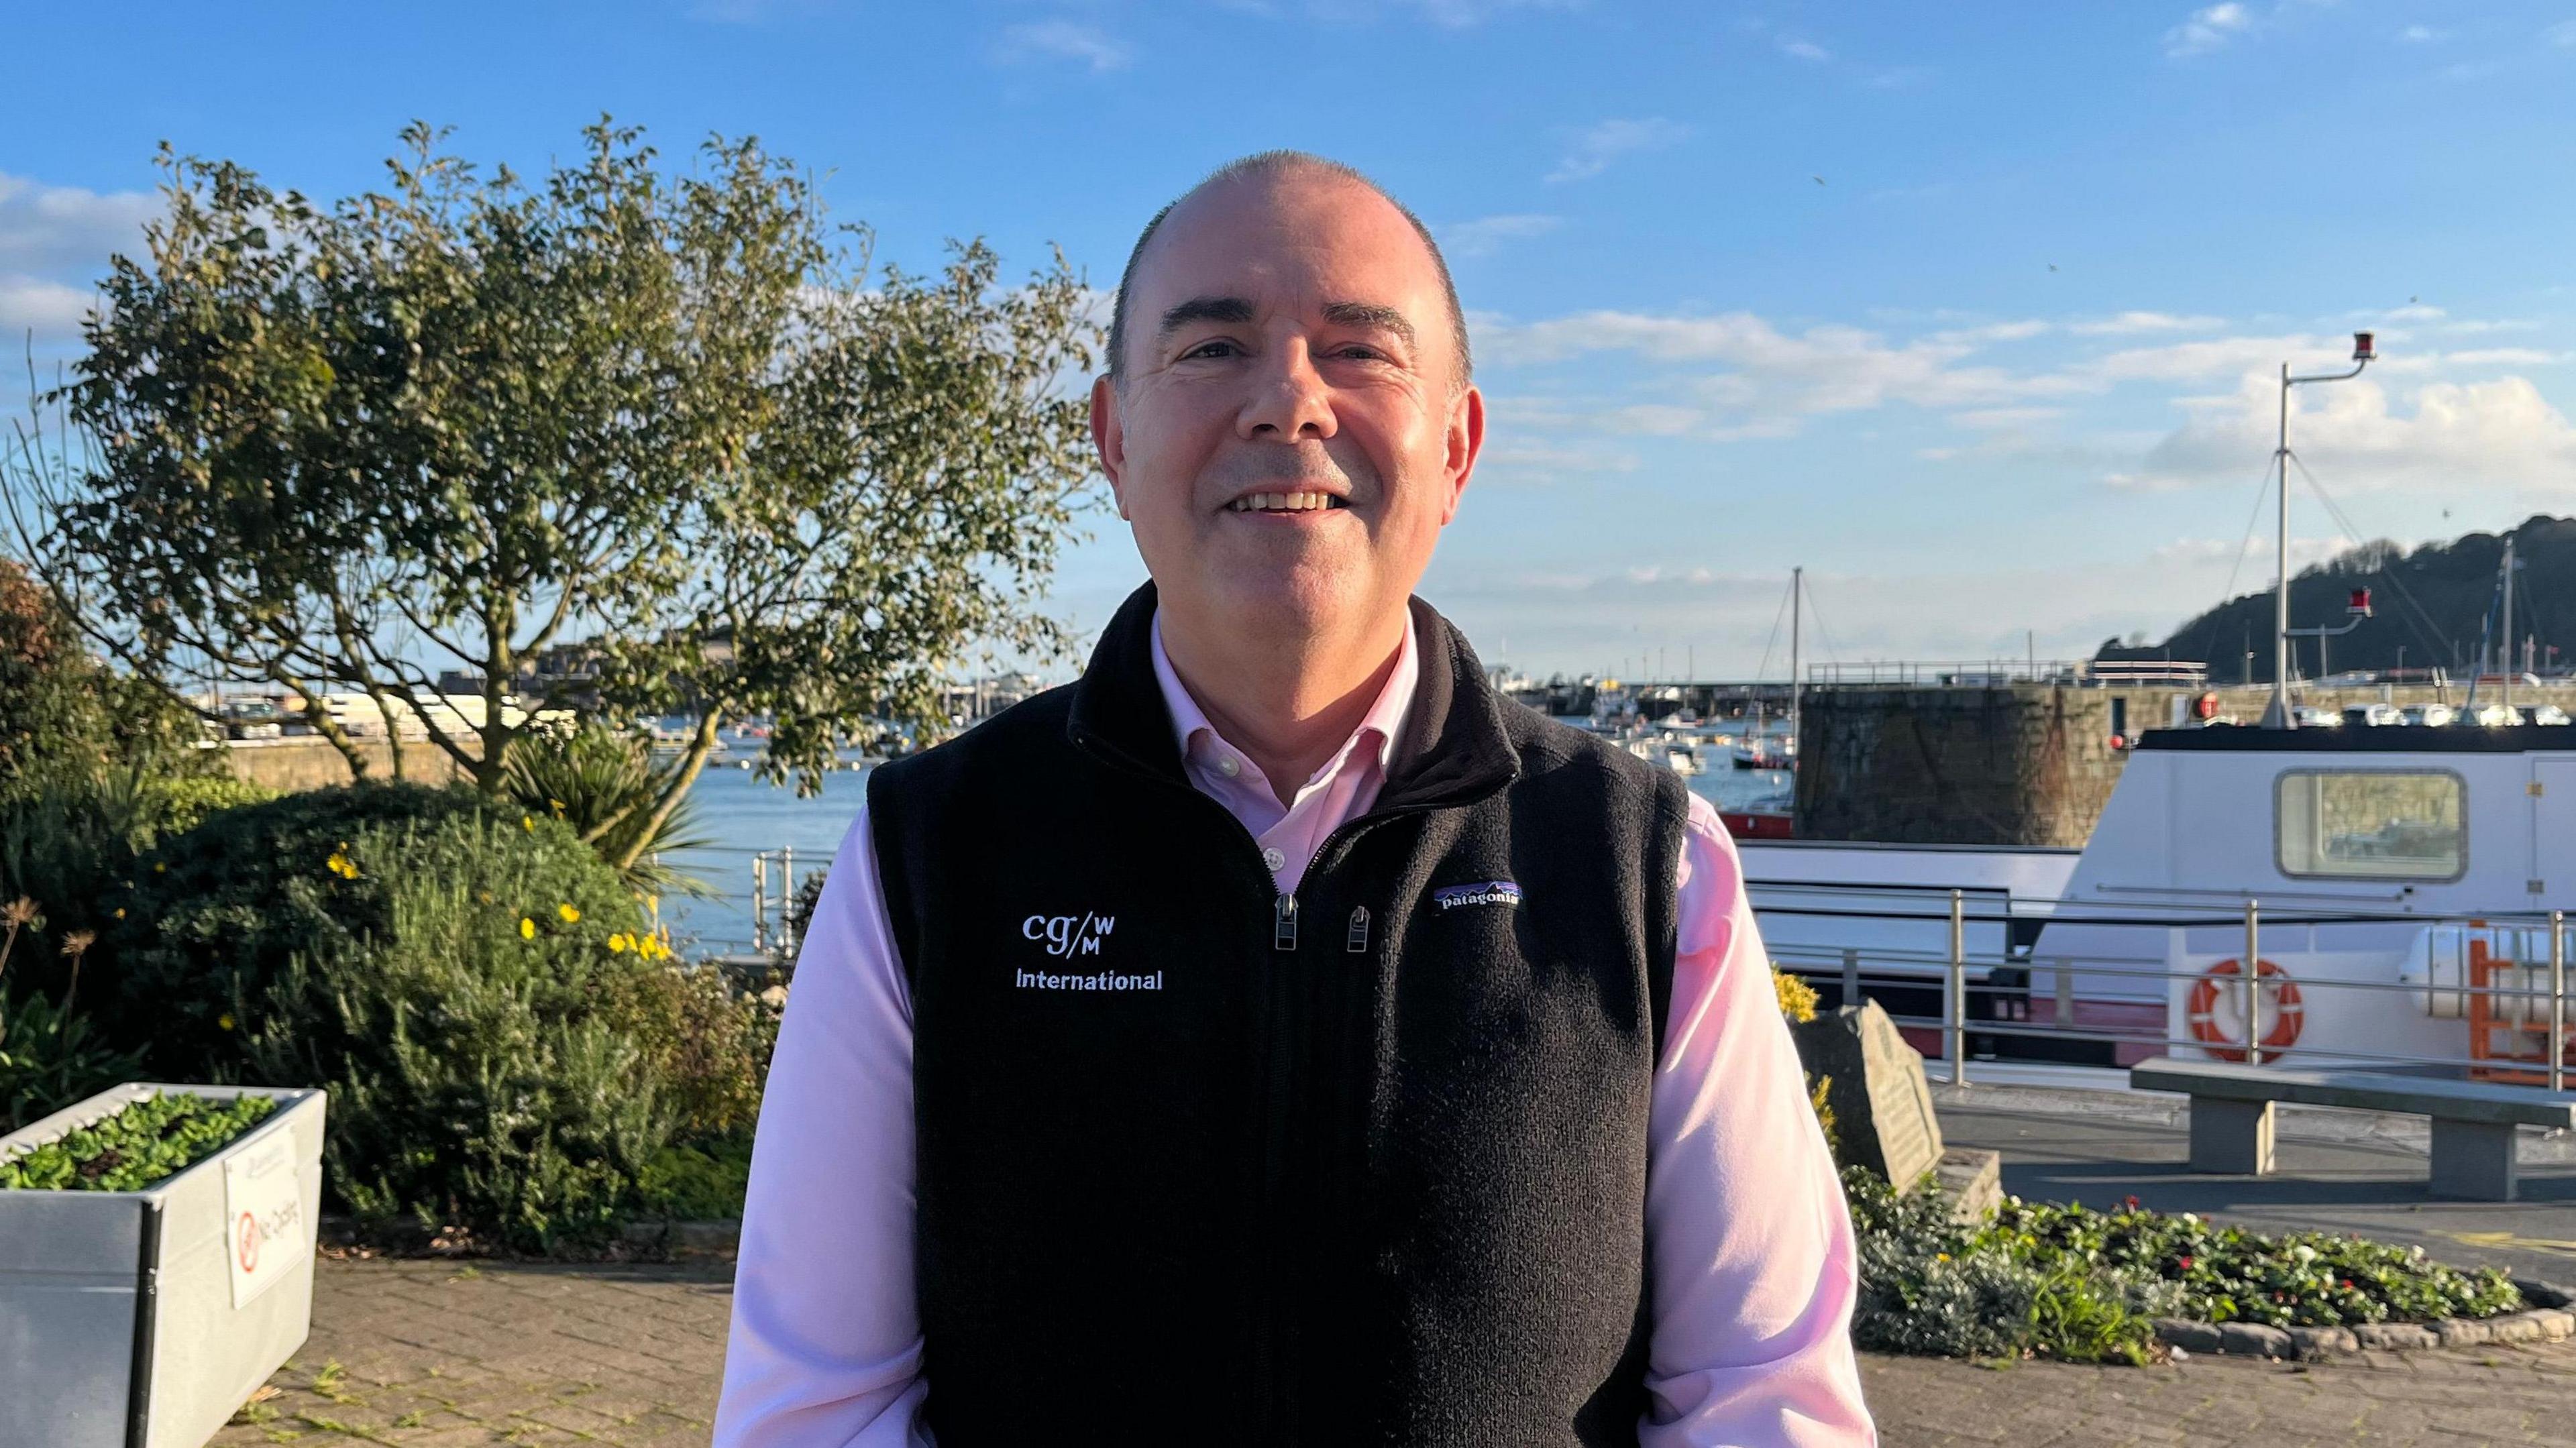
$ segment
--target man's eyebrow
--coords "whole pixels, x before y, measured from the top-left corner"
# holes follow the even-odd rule
[[[1394,334],[1409,345],[1415,341],[1415,330],[1398,309],[1382,304],[1348,301],[1326,303],[1321,312],[1326,321],[1339,325],[1374,328]]]
[[[1189,299],[1172,307],[1162,315],[1160,333],[1167,335],[1193,322],[1208,321],[1233,324],[1251,321],[1256,313],[1252,303],[1245,298],[1228,296],[1202,296]]]

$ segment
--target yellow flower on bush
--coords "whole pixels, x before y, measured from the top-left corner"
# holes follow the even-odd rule
[[[634,943],[630,936],[623,932],[610,934],[606,942],[608,949],[613,953],[621,953],[629,949]]]
[[[581,917],[581,910],[569,903],[560,903],[557,908],[557,913],[562,922],[566,924],[577,923]]]
[[[225,1013],[218,1016],[217,1023],[220,1028],[226,1031],[234,1030],[236,1024],[235,1019],[230,1013]]]
[[[533,816],[523,814],[522,821],[523,831],[533,833]]]
[[[344,850],[335,850],[326,861],[326,866],[331,873],[344,879],[355,880],[361,872]]]
[[[518,930],[520,935],[523,939],[532,940],[536,934],[536,925],[533,919],[523,916],[519,923]]]

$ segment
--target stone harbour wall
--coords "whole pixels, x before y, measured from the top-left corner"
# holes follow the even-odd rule
[[[1812,688],[1803,697],[1795,800],[1796,832],[1801,839],[1988,845],[2083,846],[2128,757],[2111,740],[2167,726],[2203,689],[2017,683],[1972,687],[1877,686]],[[2363,703],[2463,703],[2465,688],[2361,686],[2301,689],[2297,702],[2328,711]],[[2257,721],[2269,697],[2268,687],[2218,689],[2222,717]],[[2517,706],[2554,703],[2576,714],[2576,687],[2554,683],[2514,691]]]
[[[349,784],[352,778],[347,760],[327,740],[308,735],[276,739],[230,741],[223,746],[230,771],[237,777],[277,790],[292,792]],[[458,778],[461,772],[447,753],[427,740],[406,741],[402,754],[406,780],[439,786]],[[387,743],[379,738],[361,742],[361,752],[369,760],[368,777],[372,782],[392,779],[391,753]]]

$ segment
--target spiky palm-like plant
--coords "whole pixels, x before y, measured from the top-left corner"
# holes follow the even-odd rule
[[[662,856],[711,844],[701,833],[693,799],[684,794],[669,813],[656,820],[656,805],[672,786],[681,762],[656,763],[647,740],[592,718],[571,727],[532,729],[513,747],[507,775],[507,790],[523,809],[565,821],[610,864],[628,857],[635,863],[619,872],[630,886],[646,893],[710,894],[711,887],[662,863]]]

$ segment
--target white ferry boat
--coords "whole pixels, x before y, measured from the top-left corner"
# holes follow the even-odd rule
[[[1955,1049],[1940,1029],[1960,978],[1964,1050],[2120,1066],[2152,1054],[2348,1065],[2545,1082],[2552,1004],[2549,911],[2576,912],[2576,728],[2538,725],[2226,727],[2151,730],[2140,739],[2084,849],[2017,849],[1748,840],[1739,843],[1755,908],[1776,960],[1814,980],[1830,1002],[1855,985],[1910,1022],[1929,1055]]]

